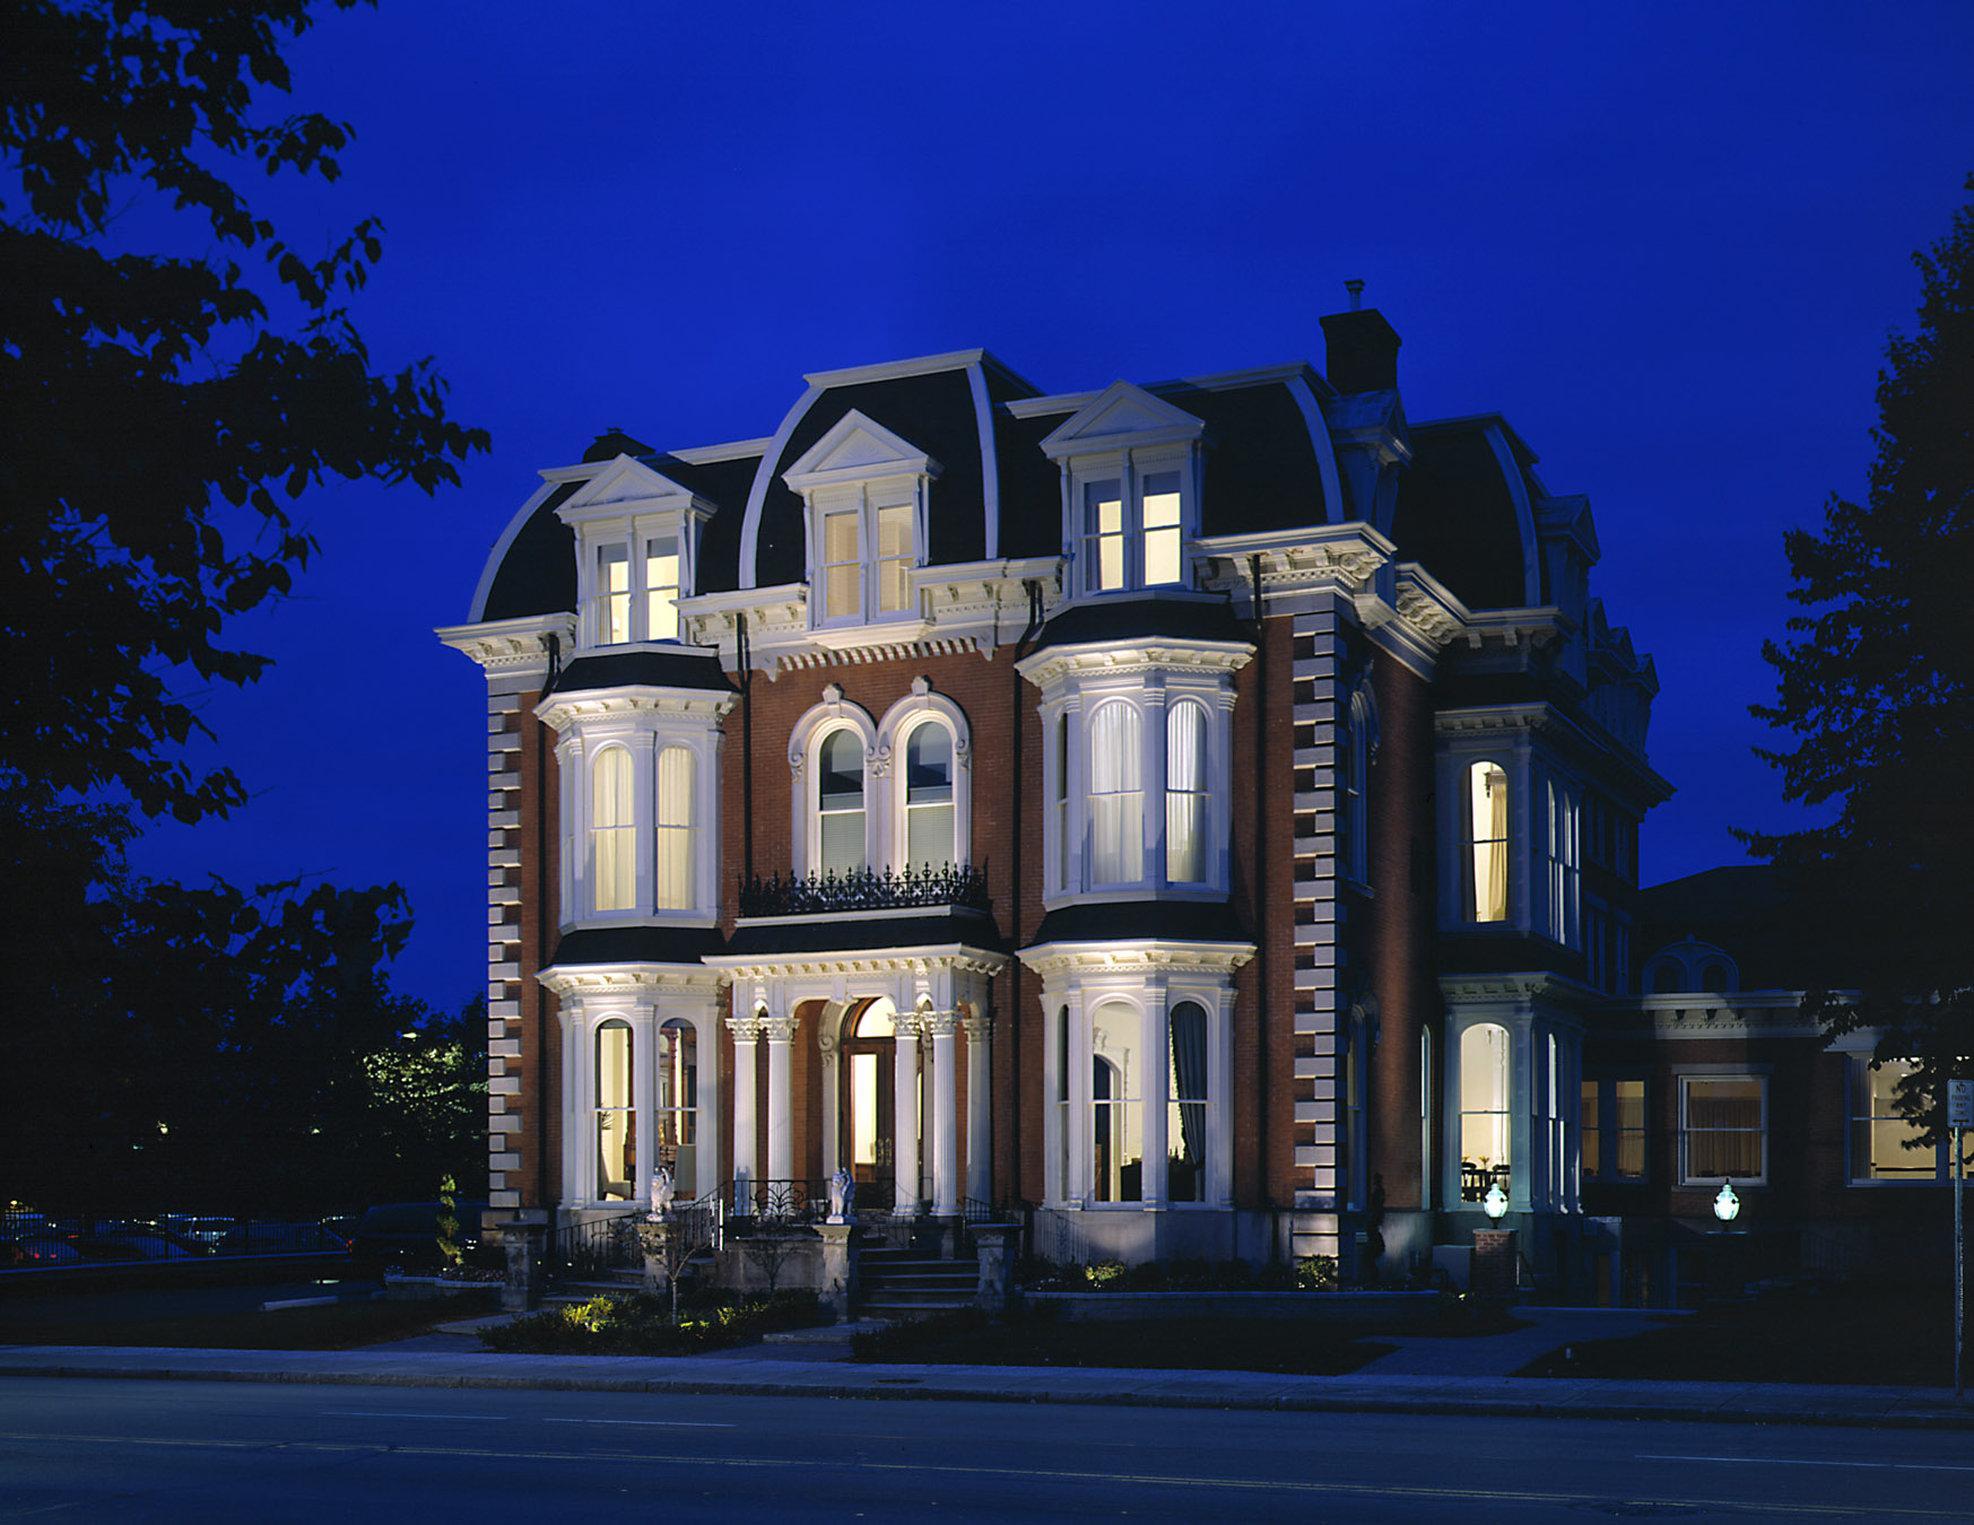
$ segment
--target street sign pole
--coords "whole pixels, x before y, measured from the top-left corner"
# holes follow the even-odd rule
[[[1964,1395],[1963,1367],[1964,1353],[1966,1264],[1965,1259],[1964,1204],[1965,1175],[1963,1142],[1966,1128],[1974,1124],[1974,1079],[1953,1079],[1948,1081],[1948,1119],[1951,1130],[1951,1158],[1954,1230],[1953,1259],[1954,1296],[1954,1383],[1956,1400]]]

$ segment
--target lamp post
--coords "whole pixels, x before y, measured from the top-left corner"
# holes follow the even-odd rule
[[[1490,1186],[1481,1203],[1488,1227],[1475,1229],[1470,1288],[1476,1295],[1507,1301],[1513,1297],[1516,1288],[1518,1263],[1515,1232],[1500,1227],[1509,1207],[1509,1199],[1498,1178]]]
[[[1741,1206],[1740,1198],[1732,1189],[1731,1180],[1724,1180],[1721,1189],[1713,1201],[1712,1209],[1717,1220],[1724,1226],[1731,1224],[1738,1216]]]
[[[1508,1199],[1497,1180],[1491,1185],[1482,1202],[1483,1211],[1491,1222],[1497,1224],[1506,1214],[1508,1207]]]

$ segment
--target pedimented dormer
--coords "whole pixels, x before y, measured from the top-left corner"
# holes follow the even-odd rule
[[[1191,584],[1191,552],[1199,531],[1203,420],[1137,386],[1120,380],[1095,396],[1044,439],[1040,447],[1061,469],[1064,487],[1064,547],[1071,566],[1070,586],[1078,597]]]
[[[715,507],[669,477],[628,455],[619,455],[591,473],[555,512],[577,537],[578,646],[584,648],[682,639],[677,609],[679,598],[691,595],[700,527]],[[543,473],[547,478],[574,477],[572,473]]]
[[[783,473],[783,481],[804,500],[808,550],[810,624],[815,628],[917,620],[921,617],[914,573],[923,564],[927,533],[928,488],[942,468],[926,451],[853,408]]]

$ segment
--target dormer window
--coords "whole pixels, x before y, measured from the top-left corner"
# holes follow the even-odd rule
[[[579,536],[579,596],[584,614],[578,634],[578,646],[592,647],[681,640],[679,601],[691,592],[693,559],[699,525],[712,513],[712,505],[638,460],[622,455],[587,479],[557,513]]]
[[[1073,588],[1085,596],[1182,585],[1190,581],[1186,545],[1198,522],[1197,488],[1203,422],[1142,389],[1120,381],[1098,396],[1047,436],[1042,447],[1064,470],[1070,522],[1065,527],[1065,545],[1075,564]]]
[[[914,574],[922,562],[930,485],[941,469],[925,452],[853,408],[783,474],[783,481],[804,498],[808,516],[811,626],[817,628],[912,620],[920,616]]]

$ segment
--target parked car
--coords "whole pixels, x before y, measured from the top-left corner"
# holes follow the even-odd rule
[[[438,1202],[381,1204],[369,1208],[358,1222],[349,1244],[353,1267],[359,1274],[380,1274],[387,1266],[407,1270],[437,1270],[445,1260],[438,1249],[437,1226],[442,1208]],[[480,1222],[487,1205],[484,1201],[457,1201],[453,1213],[459,1224],[458,1241],[470,1262],[477,1259],[480,1246]]]
[[[15,1267],[31,1267],[79,1263],[84,1257],[76,1247],[59,1238],[36,1236],[0,1242],[0,1266]]]
[[[89,1259],[109,1261],[153,1261],[190,1259],[210,1255],[214,1252],[210,1245],[161,1228],[71,1236],[70,1243]]]

